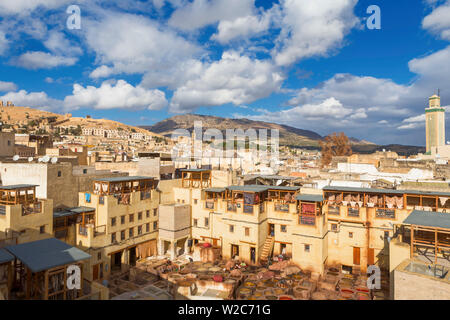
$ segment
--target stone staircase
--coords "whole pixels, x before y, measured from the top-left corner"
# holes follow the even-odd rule
[[[260,263],[266,263],[270,254],[272,253],[274,246],[274,237],[270,236],[267,236],[266,240],[263,247],[261,251],[260,258]]]

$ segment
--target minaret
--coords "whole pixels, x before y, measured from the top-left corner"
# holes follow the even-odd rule
[[[434,95],[429,98],[429,107],[425,109],[426,121],[426,151],[429,155],[433,147],[445,146],[445,109],[441,107],[440,100],[440,96]]]

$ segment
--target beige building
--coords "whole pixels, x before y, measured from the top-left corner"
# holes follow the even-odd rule
[[[52,200],[46,199],[38,199],[36,195],[36,185],[18,185],[0,186],[0,247],[7,245],[17,244],[50,238],[53,233],[53,209]]]
[[[156,182],[153,178],[145,177],[114,177],[109,178],[96,179],[93,183],[92,191],[79,193],[79,206],[83,208],[92,208],[96,211],[83,213],[76,222],[76,243],[77,247],[89,252],[92,257],[86,267],[86,277],[90,280],[101,280],[108,277],[111,272],[121,272],[136,264],[136,260],[157,254],[158,220],[159,193],[156,189]]]
[[[445,109],[441,107],[440,100],[440,96],[434,95],[429,98],[429,107],[425,109],[426,119],[426,152],[431,153],[432,148],[437,147],[437,148],[445,146],[446,142],[445,137]]]

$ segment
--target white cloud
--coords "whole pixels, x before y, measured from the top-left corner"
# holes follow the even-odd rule
[[[258,99],[269,96],[273,92],[278,90],[284,78],[280,71],[272,65],[270,61],[253,60],[246,56],[232,51],[223,53],[221,60],[213,62],[207,65],[203,65],[200,75],[196,78],[188,81],[174,92],[170,107],[171,111],[176,112],[190,111],[202,106],[216,106],[224,104],[231,103],[238,105],[245,103],[250,103]]]
[[[29,13],[29,12],[41,7],[49,9],[53,9],[73,2],[73,0],[1,0],[0,5],[0,11],[3,15],[8,14],[13,14],[24,15]]]
[[[43,42],[44,46],[48,49],[54,54],[64,56],[62,55],[74,56],[82,54],[82,49],[76,45],[72,43],[66,38],[62,32],[54,31],[50,31],[49,35],[47,40]]]
[[[55,99],[51,98],[44,92],[28,92],[24,90],[21,90],[16,92],[10,92],[0,97],[0,100],[7,101],[11,101],[17,106],[21,106],[32,107],[41,109],[46,110],[60,110],[62,107],[62,101]]]
[[[194,0],[194,1],[186,4],[175,11],[172,15],[169,21],[170,26],[183,30],[191,31],[224,20],[233,20],[239,17],[250,15],[252,13],[254,6],[254,0],[218,0],[214,1],[204,0]]]
[[[189,42],[172,31],[159,25],[155,22],[142,16],[127,14],[109,14],[100,21],[87,21],[83,24],[86,31],[86,39],[88,46],[94,50],[97,56],[97,61],[102,65],[91,73],[91,77],[102,77],[120,73],[133,74],[141,74],[174,71],[182,63],[201,53],[203,49]]]
[[[77,84],[74,85],[72,95],[66,97],[64,103],[66,108],[82,108],[84,107],[96,109],[112,109],[117,108],[140,109],[158,110],[167,106],[167,101],[164,92],[157,90],[148,90],[138,86],[135,87],[123,80],[119,80],[115,84],[108,81],[103,82],[99,88],[91,86],[84,87]]]
[[[227,43],[232,40],[238,38],[242,38],[246,39],[254,35],[265,31],[269,29],[271,22],[272,17],[270,11],[260,16],[256,15],[250,15],[239,17],[233,20],[224,20],[219,22],[218,28],[218,32],[211,37],[211,39],[216,40],[222,44]]]
[[[446,3],[436,8],[428,15],[424,18],[422,23],[422,27],[436,34],[439,34],[441,38],[446,40],[450,40],[450,1],[447,1]]]
[[[274,59],[278,65],[289,65],[301,59],[314,56],[324,56],[332,50],[342,45],[343,38],[351,29],[357,25],[358,21],[353,12],[357,0],[322,0],[318,1],[302,0],[281,0],[282,14],[282,29],[277,41],[277,48],[273,51]]]
[[[8,48],[9,46],[9,42],[6,38],[6,36],[4,32],[0,30],[0,56],[4,54]]]
[[[14,91],[17,90],[17,85],[15,83],[11,82],[0,81],[0,92]]]
[[[33,70],[38,69],[49,69],[61,66],[71,66],[75,64],[79,59],[72,57],[68,57],[53,55],[49,53],[39,51],[35,51],[31,52],[29,51],[12,60],[13,64],[24,68]]]

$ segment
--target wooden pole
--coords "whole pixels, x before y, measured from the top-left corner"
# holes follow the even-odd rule
[[[414,227],[415,226],[411,225],[411,246],[410,251],[411,249],[410,255],[410,259],[413,259],[414,249],[413,251],[414,237]]]
[[[437,260],[438,248],[438,236],[436,228],[435,231],[435,264],[437,264]]]

